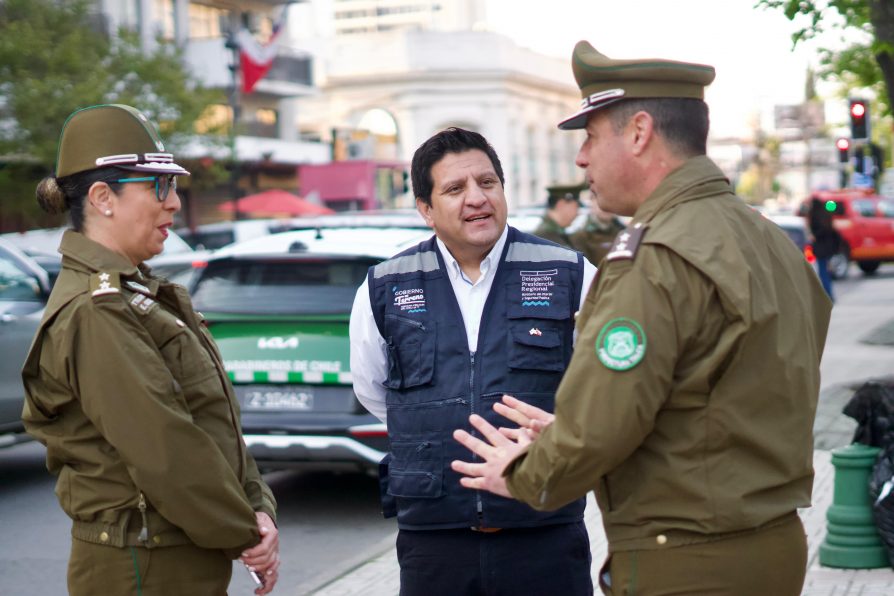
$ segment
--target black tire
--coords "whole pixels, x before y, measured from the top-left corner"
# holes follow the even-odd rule
[[[861,270],[866,276],[871,276],[875,274],[880,266],[880,261],[862,261],[858,262],[858,266]]]
[[[831,277],[836,280],[846,278],[850,265],[849,254],[848,250],[845,248],[838,253],[832,256],[829,260],[829,265],[828,265]]]

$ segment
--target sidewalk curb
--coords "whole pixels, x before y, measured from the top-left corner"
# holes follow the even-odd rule
[[[330,567],[322,573],[296,586],[291,593],[295,596],[309,596],[322,590],[387,552],[394,549],[398,532],[394,531],[377,543],[334,566]]]

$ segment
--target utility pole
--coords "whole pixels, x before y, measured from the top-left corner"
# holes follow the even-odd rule
[[[228,98],[232,116],[232,121],[229,130],[229,144],[231,165],[230,174],[230,195],[233,202],[233,220],[238,222],[241,218],[238,201],[241,197],[239,186],[239,181],[241,174],[236,142],[237,130],[240,120],[241,112],[239,82],[240,60],[240,49],[236,37],[237,32],[233,21],[230,21],[230,28],[227,32],[225,46],[231,53],[231,61],[229,68],[231,75],[231,85]]]

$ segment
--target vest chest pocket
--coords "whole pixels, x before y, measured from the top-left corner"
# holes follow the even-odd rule
[[[508,364],[510,369],[529,369],[561,372],[565,369],[564,356],[564,350],[562,344],[562,330],[551,326],[552,322],[533,319],[524,320],[511,320],[508,340]]]
[[[435,363],[436,329],[433,322],[423,322],[386,313],[384,320],[388,361],[388,375],[385,383],[386,387],[393,389],[405,389],[430,383],[433,377]]]
[[[396,497],[435,498],[442,496],[443,492],[443,449],[440,441],[392,441],[391,446],[391,459],[388,469],[388,494]]]

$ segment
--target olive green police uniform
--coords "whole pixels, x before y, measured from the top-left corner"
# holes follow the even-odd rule
[[[813,423],[819,387],[819,365],[832,306],[808,263],[781,230],[736,198],[723,174],[708,158],[699,155],[669,174],[639,207],[626,231],[620,234],[591,287],[577,322],[577,347],[556,396],[556,420],[527,451],[506,469],[510,494],[538,509],[554,509],[591,490],[595,490],[609,544],[611,585],[602,587],[609,594],[799,594],[806,566],[806,539],[795,509],[810,505],[812,482]],[[590,46],[582,42],[575,51],[575,59]]]
[[[588,217],[586,225],[569,236],[573,248],[583,253],[587,260],[598,266],[603,257],[607,254],[618,233],[626,228],[615,216],[606,223]]]
[[[229,582],[232,558],[259,541],[254,511],[275,515],[275,503],[240,435],[238,406],[218,352],[184,288],[149,275],[148,269],[134,267],[123,257],[71,230],[62,240],[63,266],[23,371],[27,397],[23,417],[27,430],[47,446],[48,469],[59,477],[56,492],[63,510],[73,519],[69,589],[72,594],[136,594],[138,576],[143,594],[223,594]]]
[[[533,234],[539,237],[569,248],[573,248],[569,237],[563,228],[557,224],[554,220],[545,214]]]
[[[56,491],[61,507],[72,520],[72,546],[68,572],[68,591],[75,596],[104,594],[153,596],[226,594],[234,558],[259,542],[255,511],[275,517],[275,501],[241,439],[239,408],[218,351],[184,288],[152,276],[146,266],[134,266],[127,258],[70,229],[61,240],[62,267],[22,372],[26,398],[22,418],[28,432],[47,446],[47,468],[58,477]],[[61,178],[108,166],[156,174],[188,175],[165,150],[156,130],[140,112],[128,106],[104,105],[76,111],[63,126],[55,176]]]

